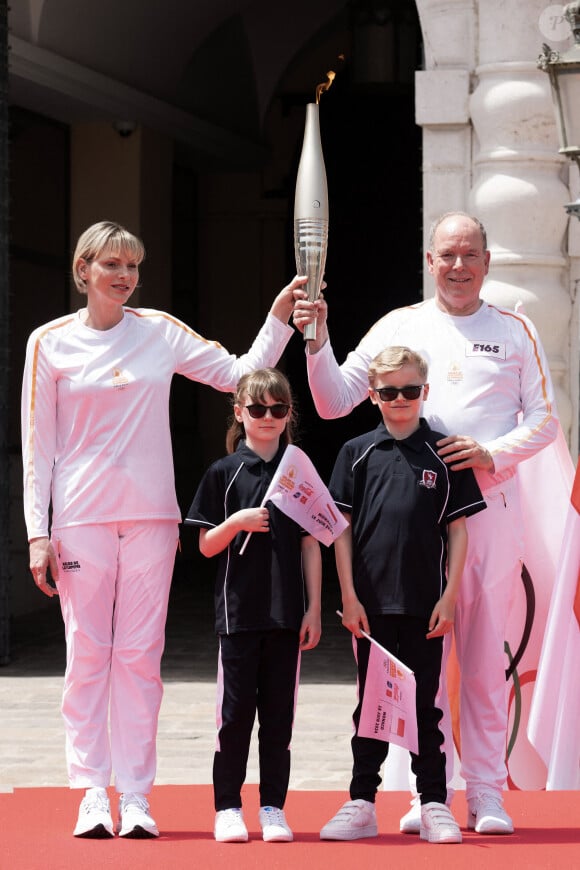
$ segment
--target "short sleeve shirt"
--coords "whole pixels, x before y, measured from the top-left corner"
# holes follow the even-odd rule
[[[419,428],[407,439],[395,440],[382,423],[373,431],[348,441],[340,450],[331,478],[330,491],[340,509],[351,516],[353,543],[353,572],[356,595],[369,614],[404,614],[428,618],[446,586],[447,525],[457,518],[471,516],[486,507],[472,470],[451,471],[437,454],[436,441],[444,436],[434,432],[422,418]]]
[[[222,634],[253,630],[288,629],[299,631],[305,610],[305,588],[302,571],[301,552],[302,528],[268,501],[269,533],[253,533],[243,554],[240,550],[246,538],[247,532],[240,532],[225,550],[217,555],[217,574],[215,591],[216,632]],[[234,513],[244,508],[259,507],[284,451],[282,446],[270,463],[264,461],[241,441],[234,453],[213,463],[202,478],[185,521],[187,525],[210,529],[217,526]]]

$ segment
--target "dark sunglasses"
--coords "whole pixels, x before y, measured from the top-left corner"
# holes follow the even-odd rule
[[[252,418],[256,419],[260,419],[264,417],[267,411],[270,411],[273,418],[278,419],[282,419],[288,415],[290,409],[290,405],[282,403],[278,403],[271,405],[253,404],[244,406]]]
[[[424,385],[409,385],[401,388],[391,387],[385,387],[374,389],[373,390],[379,397],[382,402],[390,402],[396,400],[399,394],[402,394],[406,400],[415,400],[419,398]]]

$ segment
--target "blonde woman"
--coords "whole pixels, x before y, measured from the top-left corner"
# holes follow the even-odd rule
[[[117,830],[121,837],[148,838],[159,834],[147,800],[156,772],[156,729],[162,694],[160,671],[168,597],[181,518],[175,494],[169,419],[169,390],[174,373],[231,392],[245,371],[277,362],[293,331],[288,325],[298,278],[278,294],[263,326],[248,352],[238,358],[162,311],[125,307],[137,285],[144,250],[141,240],[116,223],[103,221],[88,228],[79,238],[71,265],[76,288],[86,296],[86,307],[37,328],[28,340],[22,398],[22,417],[25,515],[30,546],[30,567],[35,583],[46,596],[59,595],[65,628],[67,661],[62,707],[66,736],[66,757],[71,788],[86,789],[73,835],[90,838],[113,837],[114,829],[107,792],[112,772],[120,798]]]

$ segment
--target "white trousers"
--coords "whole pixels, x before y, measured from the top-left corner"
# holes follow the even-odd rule
[[[509,663],[504,648],[508,615],[521,574],[523,555],[523,526],[516,478],[483,493],[488,508],[466,520],[469,539],[467,557],[455,614],[455,640],[461,675],[460,695],[461,774],[466,783],[466,799],[472,800],[482,788],[502,792],[507,778],[506,758],[508,718],[508,684],[505,678],[505,670]],[[441,726],[445,736],[444,750],[447,755],[447,782],[452,778],[453,754],[450,717],[445,678],[445,654],[440,688],[441,704],[444,714]]]
[[[156,770],[156,739],[158,716],[162,698],[160,667],[170,586],[178,538],[177,524],[172,521],[137,521],[53,529],[52,540],[59,562],[59,596],[65,627],[67,658],[62,707],[66,736],[66,757],[71,788],[108,787],[114,770],[116,791],[150,793]]]

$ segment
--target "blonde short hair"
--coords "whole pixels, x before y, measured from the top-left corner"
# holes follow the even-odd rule
[[[105,251],[117,256],[121,251],[127,254],[139,264],[143,261],[145,254],[145,249],[142,241],[119,224],[107,221],[102,221],[92,225],[82,233],[78,240],[72,259],[72,273],[74,282],[77,289],[82,294],[86,293],[86,280],[79,275],[79,260],[89,262],[100,256]]]
[[[421,379],[425,382],[428,376],[428,365],[425,359],[417,352],[405,346],[389,346],[379,353],[371,362],[368,371],[368,378],[370,387],[374,386],[377,377],[386,373],[399,370],[405,365],[414,365],[418,369]]]

